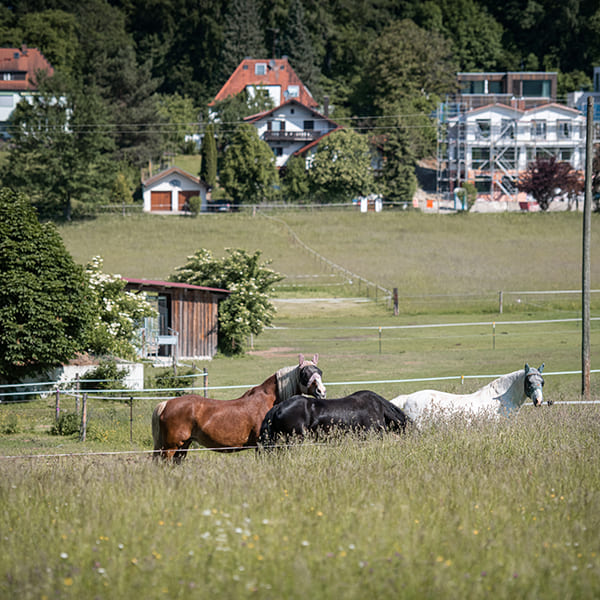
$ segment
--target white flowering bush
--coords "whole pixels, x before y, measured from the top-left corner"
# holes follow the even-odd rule
[[[283,276],[268,268],[268,263],[260,263],[260,250],[250,254],[241,249],[226,249],[227,255],[221,259],[214,258],[209,250],[199,249],[194,255],[189,257],[185,265],[177,268],[175,274],[171,277],[172,281],[225,289],[231,292],[228,298],[219,305],[219,349],[227,354],[239,354],[244,352],[244,340],[251,334],[258,335],[267,326],[271,324],[275,309],[269,299],[274,284],[282,280]]]
[[[157,313],[147,301],[144,293],[129,292],[125,290],[126,283],[119,275],[102,273],[103,259],[98,256],[92,259],[86,268],[90,291],[95,305],[93,322],[89,330],[86,351],[96,355],[110,355],[128,359],[136,358],[136,349],[134,343],[135,331],[143,322],[143,317],[153,316]]]

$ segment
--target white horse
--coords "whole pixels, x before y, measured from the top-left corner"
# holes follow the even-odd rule
[[[405,395],[399,395],[390,401],[402,410],[419,428],[427,418],[433,419],[458,414],[468,417],[479,416],[497,417],[515,415],[529,397],[535,406],[540,406],[543,401],[543,393],[542,389],[544,382],[542,375],[544,363],[538,369],[530,368],[527,363],[523,369],[502,376],[475,392],[467,395],[454,394],[433,390],[424,390]]]

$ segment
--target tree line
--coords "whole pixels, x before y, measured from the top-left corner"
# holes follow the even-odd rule
[[[418,0],[359,2],[352,0],[229,0],[218,2],[155,0],[150,5],[144,0],[0,0],[0,44],[5,47],[38,47],[57,71],[55,77],[40,84],[42,92],[32,106],[20,103],[9,128],[11,140],[3,146],[10,154],[1,183],[27,191],[42,216],[70,218],[74,208],[127,199],[139,191],[139,168],[160,160],[164,153],[193,151],[185,136],[205,133],[209,123],[207,105],[245,56],[261,58],[288,56],[291,65],[319,102],[328,96],[334,120],[364,135],[387,157],[380,190],[393,200],[409,199],[415,185],[414,161],[433,152],[436,134],[430,117],[438,102],[456,89],[456,71],[556,70],[559,74],[559,98],[576,89],[589,89],[591,68],[600,61],[600,8],[594,0],[560,3],[552,1],[495,3],[490,0]],[[249,106],[245,99],[229,99],[218,107],[220,122],[215,124],[218,175],[228,172],[225,149],[229,147],[243,117],[258,111],[261,105]],[[310,181],[302,181],[300,167],[292,164],[281,182],[268,175],[257,201],[280,189],[296,195],[310,192]],[[371,182],[354,182],[348,194],[376,191]],[[226,177],[229,195],[239,194],[240,183]]]

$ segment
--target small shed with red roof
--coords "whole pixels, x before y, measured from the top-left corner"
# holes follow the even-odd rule
[[[218,339],[218,303],[229,295],[229,290],[172,282],[130,278],[125,277],[126,290],[145,292],[147,298],[157,311],[158,317],[145,320],[142,336],[142,355],[146,357],[154,355],[159,356],[174,356],[178,358],[211,358],[217,353]]]
[[[208,185],[201,179],[176,166],[172,166],[142,181],[142,191],[144,206],[143,212],[179,214],[185,213],[189,208],[188,202],[191,197],[198,196],[201,200],[201,212],[206,211],[207,203]]]

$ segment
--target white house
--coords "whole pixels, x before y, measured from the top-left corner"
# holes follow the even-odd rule
[[[20,48],[0,48],[0,135],[4,136],[8,135],[7,128],[7,123],[17,104],[24,99],[30,101],[37,90],[37,78],[43,72],[49,77],[53,75],[53,68],[40,51],[36,48],[28,48],[24,46]]]
[[[248,117],[244,119],[256,127],[260,139],[264,140],[272,149],[276,158],[276,167],[283,167],[291,155],[307,151],[307,147],[315,147],[319,140],[333,131],[341,128],[334,121],[296,100],[288,100],[288,101],[271,110]]]
[[[178,167],[173,166],[143,181],[142,186],[144,212],[168,214],[184,214],[187,210],[187,201],[194,196],[199,196],[201,200],[201,212],[207,211],[207,203],[208,185],[199,178]]]
[[[480,197],[491,200],[509,201],[524,201],[517,191],[517,182],[520,175],[532,161],[539,157],[555,156],[557,160],[568,162],[575,170],[585,170],[585,118],[579,110],[554,103],[547,103],[525,110],[521,110],[505,104],[492,104],[462,113],[448,119],[447,138],[447,176],[454,187],[470,181],[477,187]]]

